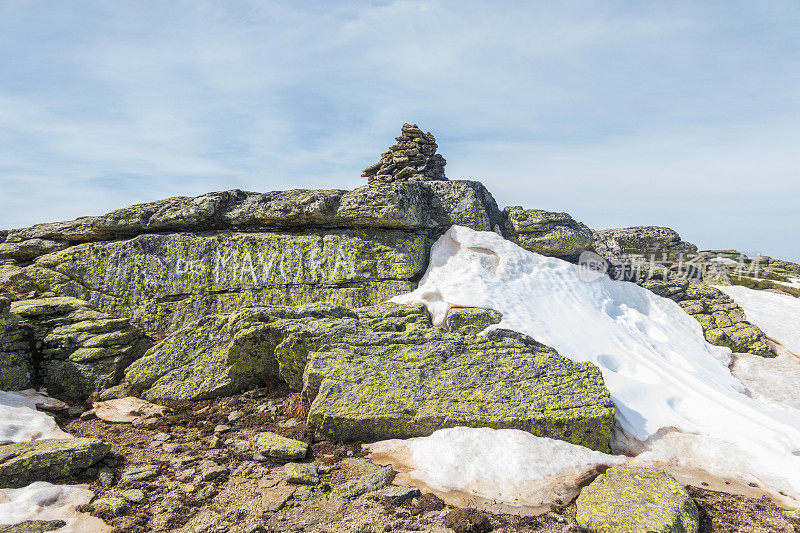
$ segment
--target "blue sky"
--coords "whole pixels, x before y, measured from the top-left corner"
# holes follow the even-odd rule
[[[233,188],[261,191],[290,188],[353,188],[364,183],[359,171],[376,160],[408,121],[436,134],[450,179],[480,179],[501,204],[565,211],[596,229],[633,225],[666,225],[702,248],[732,248],[800,261],[800,3],[795,1],[617,2],[290,2],[0,1],[0,229],[106,212],[132,203]]]

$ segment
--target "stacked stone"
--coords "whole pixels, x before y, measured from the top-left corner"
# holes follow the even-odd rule
[[[439,181],[446,180],[444,170],[446,160],[440,155],[436,153],[437,145],[434,137],[430,132],[425,133],[416,125],[406,124],[402,127],[400,136],[396,138],[397,144],[391,146],[387,152],[383,153],[379,162],[366,168],[361,177],[367,177],[370,185],[375,184],[408,181]]]

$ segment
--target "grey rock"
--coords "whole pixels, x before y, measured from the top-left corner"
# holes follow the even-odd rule
[[[581,253],[592,249],[594,239],[592,230],[582,223],[574,220],[569,214],[517,207],[506,207],[505,212],[504,236],[525,249],[550,257],[555,257],[573,262],[577,261]]]
[[[73,438],[71,439],[48,439],[31,442],[0,445],[0,487],[14,486],[33,481],[48,481],[66,477],[86,469],[98,462],[110,451],[111,446],[101,440],[89,438]]]
[[[284,474],[287,482],[295,484],[316,485],[319,483],[319,478],[316,466],[310,463],[287,463],[284,467]]]
[[[131,503],[136,504],[142,503],[146,500],[146,496],[144,492],[138,489],[130,489],[125,491],[121,493],[122,498]]]
[[[114,497],[105,497],[94,500],[92,504],[95,510],[104,510],[111,513],[114,516],[119,516],[124,514],[130,507],[130,502],[124,498]]]
[[[160,475],[162,469],[157,465],[137,465],[129,467],[124,470],[120,479],[120,484],[123,484],[131,482],[142,481],[154,478]]]
[[[28,335],[21,338],[17,345],[28,344],[32,360],[37,362],[35,371],[39,378],[37,385],[46,387],[50,392],[80,399],[119,382],[124,368],[146,351],[152,343],[126,319],[120,319],[97,311],[84,301],[68,297],[54,297],[16,301],[11,304],[11,316],[33,326],[22,331]],[[0,317],[0,346],[18,337],[16,331],[3,326],[5,319]],[[8,366],[13,372],[20,368],[19,364]]]
[[[418,488],[414,487],[389,486],[381,491],[381,496],[385,499],[397,505],[398,505],[409,499],[420,497],[422,494]]]
[[[434,137],[430,132],[424,133],[415,125],[406,123],[402,127],[400,136],[396,138],[397,144],[390,147],[388,151],[382,154],[379,162],[368,167],[362,172],[362,177],[368,177],[370,184],[377,183],[388,183],[402,181],[432,181],[445,179],[444,168],[446,161],[441,155],[436,154],[437,145]]]
[[[380,490],[388,485],[394,477],[394,471],[391,466],[385,466],[372,473],[363,476],[359,479],[347,482],[333,489],[334,495],[347,499],[354,499],[363,494]]]

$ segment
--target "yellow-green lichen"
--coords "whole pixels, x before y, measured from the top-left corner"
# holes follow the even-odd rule
[[[583,489],[576,502],[577,510],[576,518],[579,526],[593,533],[638,533],[646,531],[669,533],[696,533],[699,527],[699,517],[697,508],[685,489],[668,474],[662,471],[643,468],[623,467],[615,467],[602,474],[589,485]]]

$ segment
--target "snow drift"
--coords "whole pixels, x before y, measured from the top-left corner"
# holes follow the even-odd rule
[[[613,446],[617,452],[639,455],[638,461],[663,467],[685,482],[704,475],[718,478],[712,486],[753,493],[752,484],[767,491],[785,507],[800,507],[800,411],[763,404],[749,397],[745,386],[730,373],[731,350],[707,344],[699,324],[672,301],[660,297],[632,283],[616,281],[604,276],[593,276],[582,267],[525,250],[498,235],[454,226],[433,246],[429,268],[416,291],[393,299],[396,303],[425,303],[435,323],[442,324],[450,307],[469,306],[492,308],[503,313],[503,321],[495,326],[520,331],[558,350],[561,355],[575,361],[589,361],[600,367],[617,409],[618,432]]]

